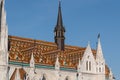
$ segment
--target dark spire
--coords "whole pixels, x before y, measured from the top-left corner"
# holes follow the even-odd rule
[[[59,0],[59,6],[58,13],[57,26],[63,26],[62,19],[61,6],[61,2]]]
[[[57,30],[61,30],[65,32],[65,29],[63,25],[62,15],[61,8],[61,1],[59,0],[59,1],[58,14],[56,27],[55,28],[54,32]]]
[[[65,29],[63,25],[62,16],[61,5],[61,1],[59,0],[59,4],[58,11],[57,23],[54,30],[55,35],[54,40],[55,38],[55,42],[57,45],[58,49],[63,50],[64,50],[64,44],[65,36],[64,38]]]

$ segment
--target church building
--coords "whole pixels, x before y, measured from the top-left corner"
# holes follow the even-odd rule
[[[65,33],[66,31],[63,25],[62,14],[61,6],[61,2],[59,0],[58,10],[58,14],[57,21],[56,25],[54,29],[54,42],[48,42],[40,40],[37,40],[15,36],[8,35],[8,28],[6,20],[6,12],[4,7],[5,3],[4,0],[0,0],[0,80],[115,80],[111,69],[106,65],[105,58],[104,59],[100,38],[100,33],[98,36],[97,46],[96,49],[91,49],[90,43],[85,47],[79,47],[65,44]]]

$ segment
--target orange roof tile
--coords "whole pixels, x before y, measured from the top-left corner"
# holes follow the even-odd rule
[[[25,38],[14,36],[9,36],[10,48],[9,53],[9,57],[10,61],[21,62],[29,63],[31,56],[32,52],[34,55],[36,65],[37,64],[43,64],[50,65],[54,65],[57,55],[59,55],[59,58],[60,64],[62,67],[75,68],[76,68],[80,57],[80,59],[82,59],[84,52],[86,48],[74,46],[65,45],[65,50],[63,51],[58,50],[56,44],[52,42],[43,41],[39,40],[29,39],[30,38]],[[109,70],[107,66],[106,68],[106,75],[110,74],[109,73]],[[92,50],[94,57],[96,56],[96,50]],[[64,66],[64,61],[67,64],[65,65]]]

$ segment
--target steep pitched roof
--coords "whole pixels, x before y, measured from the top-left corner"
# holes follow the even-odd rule
[[[82,47],[71,46],[65,45],[65,50],[63,51],[58,50],[56,44],[51,42],[43,41],[39,40],[35,40],[27,38],[18,37],[14,36],[9,36],[10,48],[9,55],[9,59],[10,61],[19,62],[28,63],[28,65],[31,57],[32,52],[34,55],[35,64],[49,65],[54,66],[56,59],[57,55],[59,55],[59,59],[60,65],[61,67],[70,68],[76,69],[79,62],[79,59],[82,59],[84,52],[86,48]],[[106,75],[110,74],[109,73],[109,69],[106,65]],[[95,58],[96,56],[96,50],[93,50],[92,48],[92,52],[94,56]]]

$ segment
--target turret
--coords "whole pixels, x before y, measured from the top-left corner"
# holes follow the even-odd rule
[[[77,68],[77,72],[80,73],[80,70],[81,62],[79,58],[79,62]]]
[[[98,36],[98,41],[96,55],[96,73],[98,76],[97,75],[98,80],[105,80],[105,61],[103,55],[101,44],[100,39],[100,33]]]
[[[33,53],[32,53],[30,61],[30,67],[33,68],[35,67],[35,65]]]
[[[0,0],[0,75],[1,75],[0,79],[3,80],[7,80],[8,78],[7,79],[8,75],[8,30],[6,20],[6,13],[4,7],[5,0],[4,2],[4,0]]]
[[[102,49],[101,44],[100,38],[100,34],[98,34],[98,39],[97,50],[96,59],[103,60],[104,60]]]
[[[101,44],[100,39],[100,35],[99,33],[98,38],[97,50],[96,57],[96,63],[97,69],[96,67],[96,72],[101,74],[105,74],[105,61],[103,55]]]
[[[28,76],[30,80],[33,79],[34,75],[35,77],[35,65],[34,56],[32,52],[30,62],[30,68],[28,74],[27,78]]]
[[[21,80],[20,75],[19,69],[16,69],[15,80]]]
[[[60,70],[60,68],[59,57],[57,56],[55,64],[55,70]]]
[[[81,63],[80,58],[79,61],[77,68],[77,72],[76,77],[77,79],[75,80],[81,80],[82,78],[81,69],[80,71]]]
[[[1,0],[0,7],[0,50],[7,51],[8,49],[7,45],[8,47],[8,30],[6,20],[6,13],[4,7],[4,0]]]
[[[56,80],[60,80],[60,65],[59,61],[59,57],[58,54],[56,59],[55,66],[55,70]]]
[[[65,33],[65,29],[63,25],[62,17],[61,6],[61,2],[59,1],[58,15],[56,27],[55,25],[54,34],[56,35],[54,37],[56,45],[57,43],[57,48],[61,50],[64,50],[65,40],[65,35],[64,35]]]

